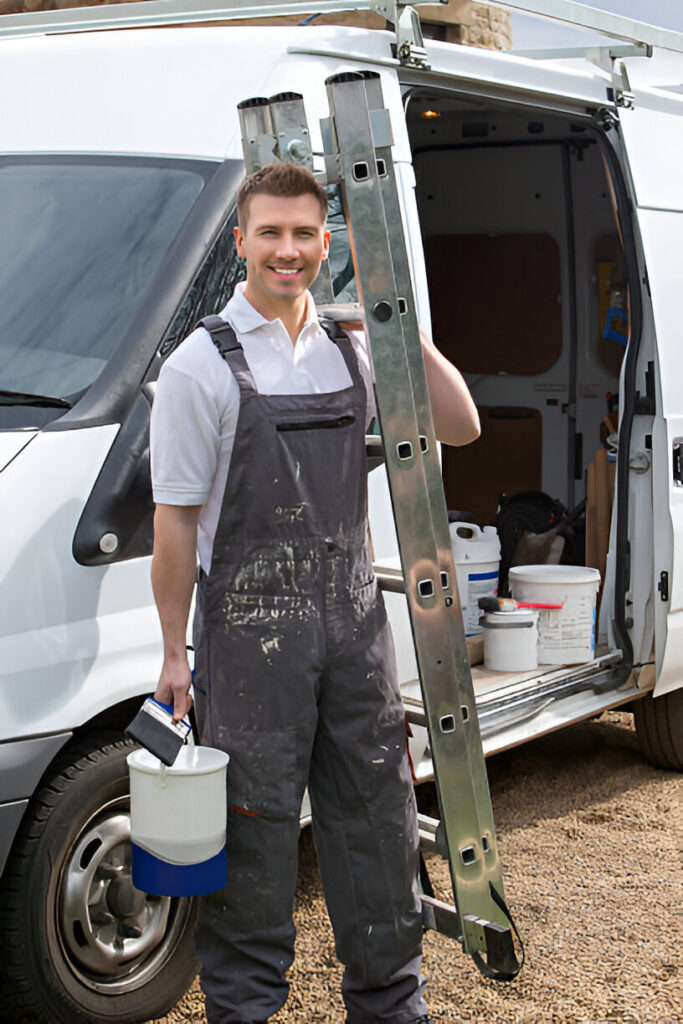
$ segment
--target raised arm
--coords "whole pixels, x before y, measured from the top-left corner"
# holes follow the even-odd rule
[[[428,387],[431,401],[435,432],[438,440],[449,445],[458,446],[465,445],[479,438],[480,428],[478,412],[462,375],[437,348],[424,332],[420,331]]]
[[[151,574],[153,589],[162,629],[164,654],[162,669],[155,695],[156,699],[174,705],[174,719],[179,720],[190,709],[192,701],[188,694],[191,683],[191,677],[186,648],[186,635],[188,618],[197,571],[197,528],[200,506],[181,506],[157,504],[154,522],[155,535]]]

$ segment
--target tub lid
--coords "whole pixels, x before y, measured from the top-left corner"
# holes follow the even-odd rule
[[[197,775],[213,773],[222,770],[228,765],[229,755],[223,751],[214,748],[196,745],[186,745],[181,748],[173,765],[168,767],[163,766],[159,759],[145,749],[138,749],[133,751],[128,755],[127,760],[129,767],[147,774],[158,775],[163,767],[168,775]]]
[[[487,628],[501,629],[510,628],[530,628],[537,622],[538,614],[535,610],[529,609],[516,609],[518,610],[489,612],[485,613],[480,619],[480,624]]]
[[[601,578],[599,570],[590,567],[569,565],[542,564],[534,565],[513,566],[509,570],[509,578],[521,582],[526,582],[544,584],[599,584]]]

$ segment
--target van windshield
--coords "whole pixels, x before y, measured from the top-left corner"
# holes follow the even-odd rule
[[[159,265],[215,166],[168,159],[45,156],[26,158],[3,158],[0,162],[0,386],[7,402],[15,392],[19,405],[24,395],[61,399],[79,394],[95,380],[123,338]]]

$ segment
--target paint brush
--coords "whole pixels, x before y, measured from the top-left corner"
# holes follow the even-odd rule
[[[478,601],[478,607],[482,610],[488,612],[493,612],[502,611],[506,612],[513,611],[520,609],[561,609],[564,603],[550,603],[524,602],[518,601],[512,598],[489,596],[491,597],[481,597]]]

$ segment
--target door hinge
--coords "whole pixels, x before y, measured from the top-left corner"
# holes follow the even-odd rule
[[[612,109],[607,107],[601,107],[595,114],[596,121],[603,131],[608,132],[617,126],[619,122],[618,117]],[[608,89],[608,98],[610,98],[610,94],[612,90]]]
[[[673,480],[675,485],[679,487],[683,486],[683,443],[679,440],[674,442],[672,450],[673,458],[673,464],[672,468],[673,472]]]
[[[393,24],[396,34],[395,55],[403,66],[412,68],[429,69],[430,65],[428,61],[426,49],[424,45],[421,23],[417,11],[403,0],[373,0],[372,7],[388,21]],[[438,0],[441,4],[445,0]]]
[[[637,415],[654,416],[656,412],[655,382],[654,373],[654,363],[649,361],[645,373],[645,395],[641,395],[640,391],[636,391],[634,406],[634,413]]]
[[[669,598],[669,575],[668,571],[661,571],[657,589],[660,595],[660,599],[664,602],[668,602]]]

